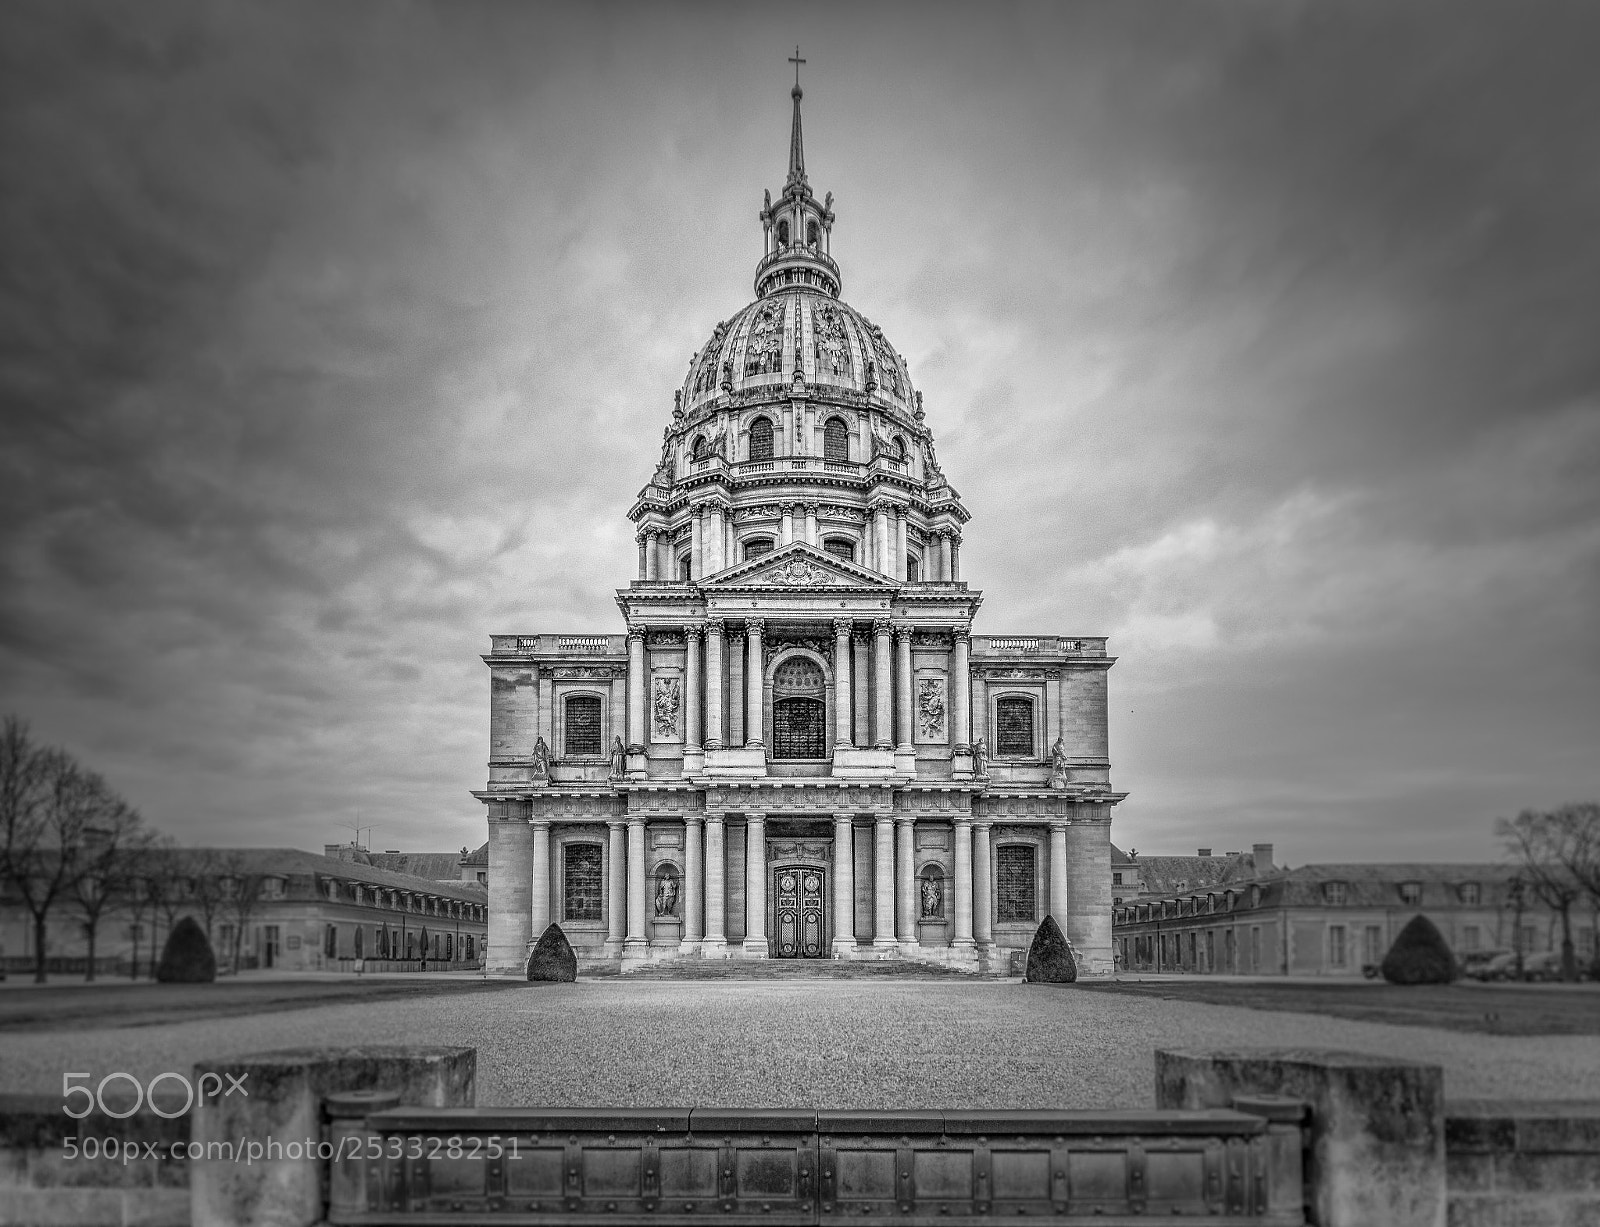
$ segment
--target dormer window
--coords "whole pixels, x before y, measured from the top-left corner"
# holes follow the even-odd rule
[[[1478,882],[1464,882],[1458,888],[1458,893],[1461,903],[1470,906],[1478,906],[1481,902],[1481,888]]]
[[[1399,884],[1399,892],[1402,903],[1408,906],[1420,906],[1422,895],[1422,886],[1420,882],[1410,881]]]
[[[1347,888],[1346,883],[1339,881],[1330,881],[1323,884],[1322,890],[1324,902],[1332,906],[1341,906],[1346,903],[1347,895]]]

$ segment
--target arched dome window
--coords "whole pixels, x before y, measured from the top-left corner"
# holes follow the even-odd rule
[[[817,245],[819,237],[818,225],[814,220],[807,223],[807,243],[814,247]]]
[[[769,537],[758,537],[745,540],[743,544],[743,553],[746,561],[774,551],[774,540]]]
[[[848,428],[840,417],[832,417],[826,422],[824,430],[824,459],[830,461],[849,462]]]
[[[893,440],[892,457],[897,463],[904,464],[907,458],[907,449],[905,441],[902,436],[896,435]]]
[[[920,567],[920,561],[918,557],[914,555],[908,555],[906,563],[906,580],[912,582],[917,582],[919,579]]]
[[[820,667],[806,656],[793,656],[779,665],[773,676],[773,759],[810,760],[820,759],[826,756],[825,722],[825,678]]]
[[[691,446],[691,459],[696,462],[705,460],[708,455],[708,445],[704,435],[696,437]]]
[[[760,416],[753,420],[749,429],[748,450],[748,460],[753,461],[770,461],[773,457],[773,426],[770,417]]]
[[[787,221],[781,221],[778,226],[778,241],[780,246],[789,246],[789,226]]]
[[[854,561],[855,555],[855,549],[854,542],[848,538],[834,537],[824,538],[823,545],[823,551],[849,561]]]

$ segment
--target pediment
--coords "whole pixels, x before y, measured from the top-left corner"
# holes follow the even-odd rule
[[[874,588],[893,590],[901,587],[896,581],[802,542],[793,542],[769,553],[726,569],[701,581],[701,587],[709,589],[751,588],[813,589],[822,588]]]

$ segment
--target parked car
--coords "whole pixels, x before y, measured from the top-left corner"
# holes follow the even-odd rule
[[[1476,978],[1487,981],[1509,980],[1517,978],[1517,955],[1513,952],[1503,952],[1495,955],[1474,974]]]
[[[1560,951],[1551,951],[1525,956],[1523,962],[1523,979],[1531,981],[1559,981],[1562,977],[1562,964]]]
[[[1487,971],[1495,961],[1505,956],[1512,956],[1512,963],[1514,967],[1514,957],[1513,952],[1497,949],[1466,952],[1460,955],[1458,961],[1461,976],[1483,980],[1490,978]]]

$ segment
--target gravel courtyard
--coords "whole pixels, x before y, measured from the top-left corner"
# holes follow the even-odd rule
[[[1449,1097],[1600,1099],[1600,1036],[1503,1037],[992,981],[633,982],[609,979],[472,994],[449,992],[414,1000],[321,1006],[253,1016],[69,1031],[12,1031],[0,1037],[0,1090],[60,1094],[63,1071],[129,1071],[144,1080],[164,1070],[187,1071],[196,1059],[278,1048],[351,1044],[456,1044],[477,1047],[480,1105],[790,1105],[821,1108],[1152,1106],[1152,1050],[1158,1047],[1308,1046],[1357,1050],[1443,1064]]]

